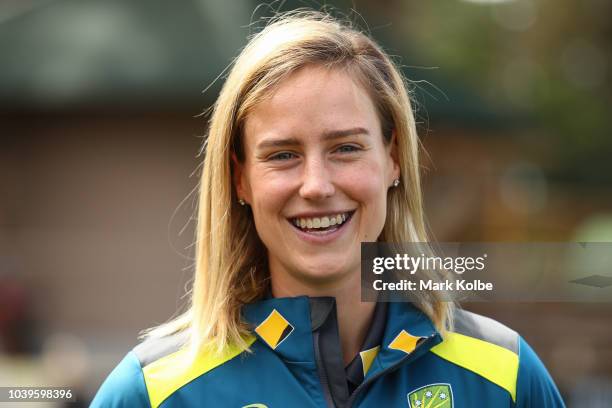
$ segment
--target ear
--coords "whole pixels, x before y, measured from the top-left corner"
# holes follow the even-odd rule
[[[390,162],[389,160],[390,165],[389,170],[390,180],[388,180],[388,185],[391,186],[394,180],[399,179],[401,175],[401,171],[399,159],[399,153],[398,149],[396,133],[395,128],[392,132],[391,140],[388,147],[387,146]]]
[[[244,169],[244,164],[240,163],[237,157],[235,152],[231,152],[231,163],[233,172],[233,177],[232,182],[236,190],[237,198],[245,200],[247,202],[251,202],[247,196],[247,192],[245,189],[245,183],[244,176],[245,178]]]

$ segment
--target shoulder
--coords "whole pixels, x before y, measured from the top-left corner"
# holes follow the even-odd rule
[[[186,336],[181,334],[156,339],[149,339],[140,344],[130,351],[108,376],[98,391],[90,407],[96,408],[109,407],[113,408],[126,407],[150,407],[155,406],[155,395],[151,395],[151,381],[147,377],[148,367],[165,358],[174,354],[180,350],[185,341]]]
[[[520,337],[518,333],[499,322],[493,319],[461,309],[456,309],[454,317],[454,330],[450,333],[454,333],[484,342],[490,345],[494,345],[517,355],[519,354],[519,341]]]
[[[98,392],[92,404],[93,407],[149,407],[156,408],[169,399],[175,400],[180,390],[195,380],[204,376],[233,359],[246,350],[236,347],[228,347],[219,353],[203,350],[195,355],[185,346],[187,342],[187,333],[180,333],[170,336],[147,340],[133,349],[109,376]],[[246,342],[252,345],[253,338]]]
[[[454,329],[446,334],[442,343],[432,348],[432,352],[440,357],[475,373],[508,391],[517,407],[531,406],[552,407],[560,407],[564,406],[558,391],[552,379],[544,366],[536,354],[526,342],[517,332],[494,320],[474,313],[459,309],[455,312]]]
[[[93,408],[105,408],[150,407],[143,375],[139,361],[133,351],[130,351],[108,376],[98,391],[90,406]]]
[[[432,348],[432,352],[442,358],[475,373],[508,391],[514,401],[516,397],[516,387],[519,364],[519,336],[517,332],[492,319],[462,310],[457,309],[454,316],[454,329],[445,334],[442,343]]]
[[[520,362],[517,383],[517,407],[537,406],[544,407],[564,407],[564,403],[554,382],[543,364],[534,351],[524,339],[520,338],[519,346],[520,358]]]

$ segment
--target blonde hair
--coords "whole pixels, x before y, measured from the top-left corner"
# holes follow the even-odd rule
[[[368,91],[378,110],[386,143],[390,143],[394,131],[397,145],[397,156],[401,169],[400,186],[389,190],[387,218],[379,240],[387,242],[427,242],[422,205],[419,169],[419,145],[412,108],[403,78],[391,60],[374,41],[364,34],[322,12],[299,10],[277,16],[261,31],[253,37],[235,61],[214,107],[205,146],[205,154],[200,186],[197,228],[195,273],[189,310],[177,318],[146,333],[153,336],[162,336],[185,330],[189,331],[189,344],[196,349],[206,346],[220,351],[229,344],[247,348],[245,338],[250,330],[241,319],[241,306],[263,297],[269,281],[265,248],[257,235],[249,211],[239,206],[232,182],[231,156],[235,153],[239,161],[243,159],[241,136],[243,123],[250,111],[276,88],[281,81],[300,68],[314,64],[345,69],[361,82]],[[444,331],[453,306],[433,294],[424,294],[416,299],[416,304],[434,323],[440,331]]]

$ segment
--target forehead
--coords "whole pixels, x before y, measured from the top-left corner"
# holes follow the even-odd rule
[[[372,134],[376,133],[380,126],[375,106],[368,93],[356,78],[352,77],[346,70],[337,68],[333,69],[320,66],[307,66],[297,71],[281,82],[279,86],[261,102],[253,108],[246,118],[244,130],[247,144],[255,139],[268,135],[299,137],[305,135],[312,135],[344,128],[364,127]]]

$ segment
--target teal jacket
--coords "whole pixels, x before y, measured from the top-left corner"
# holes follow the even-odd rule
[[[466,311],[457,311],[454,330],[441,337],[427,317],[409,303],[391,303],[376,308],[374,323],[362,350],[348,368],[344,367],[337,329],[335,302],[333,298],[296,297],[268,299],[246,306],[243,315],[254,326],[253,335],[249,340],[251,352],[231,347],[219,355],[203,352],[194,359],[180,345],[184,343],[184,335],[146,341],[127,354],[102,385],[91,407],[233,407],[237,408],[318,407],[398,407],[423,408],[504,407],[565,407],[556,386],[535,353],[517,333],[495,321]]]

